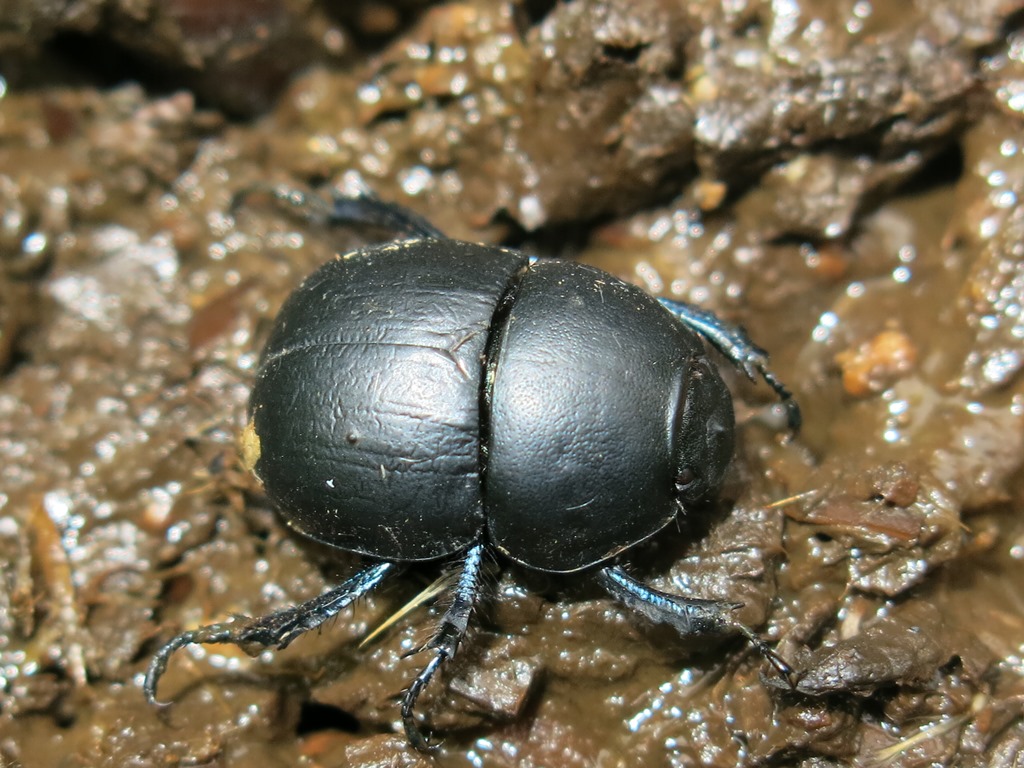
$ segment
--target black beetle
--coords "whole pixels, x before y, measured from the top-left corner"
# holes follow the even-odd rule
[[[266,345],[251,396],[241,453],[290,527],[317,541],[378,560],[341,585],[301,605],[256,620],[245,617],[184,632],[161,647],[148,668],[143,690],[151,703],[171,653],[189,643],[234,643],[251,653],[281,647],[330,618],[412,562],[455,558],[461,568],[439,628],[422,649],[432,656],[404,694],[400,711],[408,738],[419,750],[429,747],[413,713],[420,692],[460,645],[480,595],[485,551],[493,550],[526,567],[557,574],[593,569],[597,582],[625,605],[688,636],[742,632],[787,679],[792,670],[749,629],[730,616],[738,604],[675,596],[642,585],[613,562],[617,556],[650,537],[716,490],[731,458],[735,426],[731,395],[704,350],[707,340],[753,380],[757,372],[779,394],[793,431],[799,428],[800,412],[791,395],[767,368],[767,357],[741,330],[696,307],[651,296],[601,270],[562,259],[540,260],[517,251],[451,240],[419,216],[369,195],[336,196],[332,205],[289,190],[275,194],[306,209],[319,201],[328,222],[369,224],[389,228],[403,239],[341,255],[308,277],[282,307]]]

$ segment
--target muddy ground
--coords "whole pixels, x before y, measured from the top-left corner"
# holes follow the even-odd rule
[[[1024,2],[670,1],[368,2],[345,5],[304,0],[37,3],[20,0],[0,8],[0,765],[9,766],[239,765],[284,766],[1007,766],[1024,764],[1024,481]],[[174,703],[161,712],[143,702],[141,677],[156,647],[180,630],[238,614],[259,615],[313,596],[351,572],[358,560],[291,536],[240,464],[236,444],[258,355],[276,309],[305,273],[367,234],[328,229],[256,196],[233,207],[237,192],[267,183],[317,189],[358,180],[425,215],[452,235],[582,259],[662,295],[695,302],[747,327],[804,407],[805,429],[786,442],[768,389],[732,377],[739,423],[737,456],[719,501],[632,553],[633,571],[666,590],[744,603],[740,612],[800,673],[793,691],[741,640],[686,643],[616,606],[586,580],[503,569],[463,653],[420,704],[442,746],[428,758],[411,750],[401,734],[396,699],[423,661],[402,656],[428,636],[437,616],[423,605],[362,647],[359,641],[430,583],[440,569],[422,567],[282,652],[251,659],[232,646],[190,647],[173,658],[160,694]]]

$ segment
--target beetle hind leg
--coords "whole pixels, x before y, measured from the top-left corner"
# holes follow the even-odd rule
[[[402,696],[401,713],[404,728],[408,739],[415,748],[421,751],[429,751],[432,746],[416,722],[415,705],[421,693],[435,675],[456,653],[467,631],[472,612],[479,599],[482,588],[482,576],[484,560],[484,545],[478,544],[469,549],[463,561],[461,572],[451,594],[452,601],[442,618],[440,626],[429,641],[412,653],[429,652],[433,655],[427,664],[420,672]]]
[[[634,579],[617,566],[608,566],[597,571],[596,580],[613,597],[627,607],[655,622],[668,624],[684,637],[716,636],[737,633],[743,635],[792,687],[795,679],[793,668],[764,642],[754,631],[732,617],[731,612],[742,605],[732,602],[690,598],[674,595],[649,587]]]
[[[768,367],[768,354],[753,342],[742,328],[725,322],[711,312],[687,303],[660,298],[658,302],[677,317],[679,321],[708,341],[753,381],[759,375],[777,394],[786,413],[788,427],[792,433],[799,431],[802,421],[800,409],[789,390]]]
[[[150,703],[156,705],[163,704],[156,697],[157,686],[173,653],[184,646],[195,643],[202,644],[233,643],[250,655],[255,655],[267,648],[283,649],[299,636],[318,627],[358,599],[366,595],[391,575],[399,571],[401,567],[391,562],[381,562],[365,568],[337,587],[301,604],[259,618],[237,617],[233,620],[204,626],[179,634],[161,647],[150,662],[143,685],[144,694]]]
[[[337,191],[332,194],[332,205],[326,216],[328,222],[333,225],[352,224],[379,227],[392,233],[400,239],[445,239],[445,235],[427,220],[410,210],[396,204],[383,201],[364,185],[359,185],[352,194],[343,194]]]
[[[331,203],[326,202],[320,195],[285,185],[253,185],[238,192],[231,201],[230,209],[235,212],[253,193],[268,194],[280,204],[287,206],[314,223],[326,223],[332,226],[352,225],[378,227],[391,233],[399,240],[434,239],[445,239],[445,235],[426,219],[413,211],[396,204],[383,201],[367,186],[360,182],[352,182],[344,191],[336,189],[331,191]]]

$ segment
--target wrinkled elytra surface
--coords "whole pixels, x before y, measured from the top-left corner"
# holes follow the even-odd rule
[[[420,693],[457,651],[481,596],[484,559],[490,549],[539,572],[566,573],[597,566],[596,580],[624,604],[693,638],[741,632],[789,679],[792,670],[731,613],[739,605],[674,595],[648,588],[608,561],[654,534],[718,488],[733,449],[732,397],[705,354],[702,337],[753,379],[758,373],[782,399],[792,431],[800,427],[800,409],[767,367],[767,356],[738,330],[697,307],[652,298],[637,288],[594,268],[562,260],[535,260],[523,253],[451,240],[416,215],[362,192],[355,197],[336,197],[326,216],[330,222],[395,225],[404,241],[348,253],[322,266],[290,296],[275,321],[253,386],[242,454],[290,526],[323,544],[379,559],[340,586],[304,604],[257,619],[242,618],[181,633],[156,652],[143,685],[150,702],[173,651],[190,643],[233,642],[252,654],[267,646],[282,648],[374,589],[402,563],[449,558],[462,563],[439,629],[420,649],[429,659],[402,697],[402,717],[407,737],[419,750],[429,747],[413,711]],[[302,200],[300,192],[277,190],[282,200]]]

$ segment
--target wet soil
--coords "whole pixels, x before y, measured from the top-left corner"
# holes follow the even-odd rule
[[[0,765],[20,766],[206,765],[443,766],[1017,766],[1024,755],[1024,476],[1024,2],[660,2],[656,0],[356,3],[343,12],[310,0],[157,4],[91,1],[65,4],[7,3],[0,13]],[[353,571],[359,560],[292,536],[241,465],[236,444],[258,355],[277,307],[306,273],[368,234],[327,229],[257,196],[234,205],[238,192],[271,183],[313,189],[358,180],[425,215],[451,235],[591,262],[660,295],[697,303],[747,327],[805,410],[802,434],[787,442],[767,388],[734,378],[740,444],[720,501],[630,553],[633,571],[661,589],[744,604],[738,613],[800,671],[793,690],[743,640],[687,643],[616,606],[584,577],[560,578],[507,567],[495,575],[467,647],[420,703],[442,746],[428,757],[408,748],[395,701],[422,662],[409,656],[436,623],[436,606],[421,605],[364,645],[359,642],[436,578],[439,568],[418,569],[282,652],[251,658],[232,646],[191,647],[174,656],[160,691],[173,704],[160,711],[143,702],[141,676],[156,647],[179,630],[241,614],[258,615],[310,598]]]

